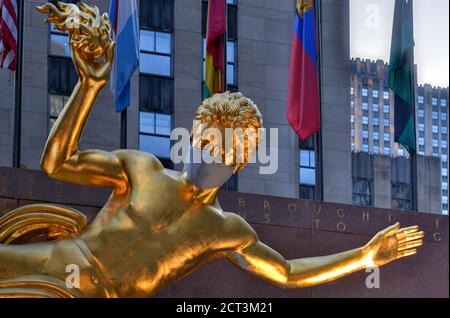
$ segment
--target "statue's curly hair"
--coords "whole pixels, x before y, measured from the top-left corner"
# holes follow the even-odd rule
[[[209,98],[204,100],[202,104],[198,108],[195,114],[195,119],[200,121],[201,123],[210,122],[215,122],[225,128],[241,128],[245,130],[249,128],[258,129],[263,127],[263,123],[262,116],[258,108],[251,99],[247,98],[241,93],[234,93],[226,92],[221,94],[216,94]]]
[[[224,92],[226,93],[216,94],[209,98],[204,100],[195,113],[195,117],[193,131],[192,135],[193,143],[196,147],[203,149],[209,144],[209,140],[204,140],[202,135],[203,128],[208,128],[214,126],[220,127],[224,129],[231,128],[236,133],[240,128],[243,135],[233,135],[233,148],[229,149],[221,148],[222,154],[222,160],[227,163],[237,163],[237,171],[248,163],[250,158],[252,158],[259,145],[259,141],[262,136],[263,121],[262,116],[258,108],[254,102],[240,93],[236,93]],[[201,123],[199,131],[195,123]]]
[[[82,2],[74,4],[59,2],[57,7],[51,3],[36,7],[39,12],[49,14],[45,21],[47,23],[53,23],[55,28],[61,31],[68,31],[70,42],[85,58],[99,58],[103,56],[108,47],[111,42],[111,35],[112,29],[108,14],[101,15],[98,8],[94,5],[89,5]]]

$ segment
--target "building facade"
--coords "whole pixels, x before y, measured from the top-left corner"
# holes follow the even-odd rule
[[[249,0],[228,0],[227,61],[227,85],[229,91],[240,91],[256,103],[263,114],[265,127],[279,129],[278,171],[272,175],[260,175],[258,165],[251,164],[227,183],[226,190],[293,198],[322,199],[326,201],[346,204],[359,203],[355,199],[355,180],[361,177],[355,173],[351,146],[352,141],[350,117],[353,113],[348,92],[351,69],[349,61],[349,0],[321,1],[321,86],[322,132],[320,138],[301,142],[286,120],[285,112],[295,4],[296,0],[259,1]],[[176,127],[191,128],[195,109],[201,104],[203,93],[203,72],[207,1],[199,0],[139,0],[140,48],[141,66],[131,80],[132,94],[131,106],[128,110],[126,131],[128,148],[144,150],[156,154],[167,167],[173,167],[170,158],[170,130]],[[38,170],[40,157],[49,132],[77,81],[77,76],[71,61],[66,35],[43,23],[43,15],[35,11],[35,5],[44,4],[44,0],[25,0],[24,83],[21,141],[21,162],[24,168]],[[113,150],[120,147],[120,115],[115,113],[113,97],[109,89],[105,87],[94,108],[83,135],[81,147]],[[0,68],[0,166],[12,166],[13,133],[14,73]],[[376,191],[370,205],[391,208],[391,194]],[[108,11],[109,0],[92,0],[102,12]],[[435,200],[427,194],[433,182],[432,177],[419,195]],[[438,213],[431,204],[421,210]],[[377,173],[379,165],[374,164],[373,174]],[[430,166],[440,165],[431,160]],[[375,178],[374,189],[379,189]]]
[[[353,152],[387,156],[409,158],[406,150],[394,141],[394,96],[388,87],[388,65],[382,61],[375,61],[356,59],[351,59],[351,66],[350,104],[351,110],[351,136],[352,140],[351,147]],[[448,88],[433,87],[429,85],[421,85],[416,88],[416,120],[417,152],[419,156],[440,158],[440,176],[435,176],[441,179],[441,193],[442,213],[448,214],[448,130],[449,92]],[[394,193],[402,192],[401,188],[407,187],[398,185],[399,191],[393,189]],[[404,206],[393,203],[393,207]],[[409,203],[403,207],[408,208]],[[396,180],[392,182],[399,184]],[[393,197],[393,202],[397,201]]]

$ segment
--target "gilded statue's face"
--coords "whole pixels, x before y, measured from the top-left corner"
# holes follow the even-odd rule
[[[208,152],[215,157],[220,157],[223,163],[228,166],[234,166],[240,169],[246,165],[256,154],[259,137],[257,129],[250,129],[244,130],[239,128],[235,129],[227,128],[214,121],[213,122],[201,123],[200,121],[196,120],[193,125],[192,134],[192,146],[194,147]]]

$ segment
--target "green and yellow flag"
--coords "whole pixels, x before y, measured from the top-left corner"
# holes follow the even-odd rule
[[[395,119],[394,129],[395,141],[403,145],[410,154],[416,151],[415,124],[414,107],[415,109],[414,84],[414,70],[413,51],[415,46],[413,32],[413,0],[395,0],[395,8],[392,38],[389,71],[389,86],[395,94],[395,111],[394,115]]]
[[[205,79],[204,86],[204,99],[208,98],[215,94],[224,92],[225,83],[224,74],[225,63],[224,62],[224,37],[226,33],[226,0],[209,0],[208,13],[206,47]]]

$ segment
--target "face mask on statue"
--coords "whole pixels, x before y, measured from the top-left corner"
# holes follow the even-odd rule
[[[184,161],[184,171],[186,171],[188,176],[189,182],[201,189],[210,189],[222,186],[233,174],[235,167],[231,167],[227,166],[223,163],[217,163],[218,160],[213,161],[214,157],[208,152],[200,150],[194,147],[190,146],[189,157],[188,159],[187,155]]]

